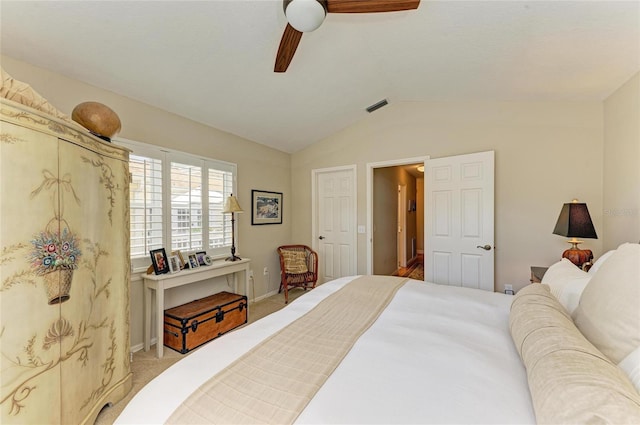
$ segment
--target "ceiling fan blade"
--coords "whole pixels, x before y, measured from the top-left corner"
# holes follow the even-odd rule
[[[302,32],[296,30],[289,24],[287,24],[282,37],[276,57],[274,72],[285,72],[287,69],[294,55],[302,36]]]
[[[332,13],[367,13],[388,12],[408,10],[417,9],[420,3],[420,0],[327,0],[327,12]]]

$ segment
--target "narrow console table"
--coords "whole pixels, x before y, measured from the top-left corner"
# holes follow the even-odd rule
[[[169,289],[221,276],[234,275],[234,292],[238,294],[238,289],[240,278],[244,281],[244,295],[248,295],[250,260],[246,258],[232,262],[221,260],[214,261],[212,265],[199,267],[193,270],[188,269],[172,274],[151,275],[145,273],[141,275],[144,282],[144,351],[150,350],[151,332],[151,295],[154,290],[156,297],[155,310],[157,342],[157,358],[163,358],[163,350],[164,291]]]

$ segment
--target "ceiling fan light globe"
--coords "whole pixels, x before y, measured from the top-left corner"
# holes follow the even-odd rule
[[[285,14],[288,22],[292,27],[301,32],[311,32],[318,28],[322,23],[326,16],[326,11],[323,5],[316,0],[293,0],[288,3],[285,10]]]

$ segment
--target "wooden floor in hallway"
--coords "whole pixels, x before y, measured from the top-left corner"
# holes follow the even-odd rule
[[[407,277],[411,275],[418,267],[424,267],[424,259],[423,254],[418,254],[415,260],[410,264],[405,267],[401,267],[396,270],[393,274],[394,276]]]

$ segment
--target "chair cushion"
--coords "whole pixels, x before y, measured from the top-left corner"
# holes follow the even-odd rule
[[[284,260],[285,273],[290,274],[294,274],[307,273],[308,271],[306,260],[306,255],[304,251],[288,250],[282,250],[281,254]]]
[[[310,272],[305,273],[286,274],[287,278],[286,279],[287,286],[292,287],[314,287],[316,280],[314,273]]]

